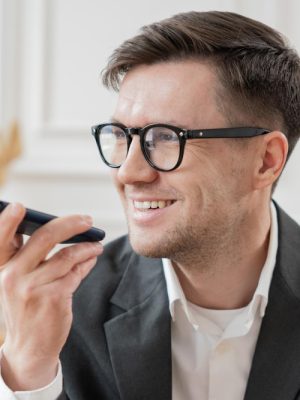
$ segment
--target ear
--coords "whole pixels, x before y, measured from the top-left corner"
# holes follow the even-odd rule
[[[254,181],[255,189],[261,189],[272,185],[280,175],[282,171],[286,161],[288,150],[288,142],[286,136],[282,132],[274,131],[262,136],[261,146],[260,144],[259,149],[259,154],[258,167],[255,173],[255,179]]]

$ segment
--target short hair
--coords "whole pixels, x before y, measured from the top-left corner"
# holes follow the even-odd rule
[[[300,60],[296,51],[289,46],[286,39],[278,32],[265,24],[235,13],[214,11],[204,12],[193,11],[178,14],[170,18],[142,27],[138,35],[126,41],[113,52],[102,75],[103,84],[107,87],[118,91],[121,80],[128,71],[137,66],[172,61],[183,61],[188,59],[203,60],[210,62],[215,69],[220,82],[221,89],[218,94],[223,112],[230,124],[241,126],[252,124],[271,130],[280,130],[285,134],[289,143],[288,158],[294,148],[299,137],[300,123]]]

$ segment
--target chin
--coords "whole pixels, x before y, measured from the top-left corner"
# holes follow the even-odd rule
[[[129,234],[129,237],[130,243],[133,249],[136,253],[141,255],[145,257],[156,258],[161,258],[160,254],[162,254],[152,241],[151,245],[150,243],[146,243],[146,241]]]
[[[160,258],[164,257],[164,253],[163,248],[164,246],[163,241],[158,238],[155,242],[151,234],[149,238],[148,235],[143,235],[139,233],[134,232],[134,233],[129,231],[129,240],[132,247],[135,252],[145,257],[154,258]]]
[[[149,235],[138,232],[134,232],[129,230],[129,240],[132,247],[135,252],[145,257],[152,258],[170,258],[176,251],[176,246],[174,249],[174,243],[172,240],[168,239],[168,235],[164,234],[161,235],[157,234],[158,235],[149,234]]]

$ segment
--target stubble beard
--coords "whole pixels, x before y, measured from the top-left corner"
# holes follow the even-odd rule
[[[127,217],[130,242],[135,252],[143,256],[153,258],[167,258],[178,264],[186,265],[190,269],[194,269],[205,271],[209,270],[215,262],[217,258],[230,254],[232,248],[237,245],[233,239],[238,237],[237,233],[237,229],[232,219],[225,215],[215,213],[210,220],[201,221],[201,218],[191,218],[188,220],[175,223],[164,232],[160,231],[155,236],[141,235],[141,233],[135,232],[135,228],[131,226]]]

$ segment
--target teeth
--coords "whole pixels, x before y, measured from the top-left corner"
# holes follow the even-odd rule
[[[158,202],[156,201],[152,201],[151,204],[151,208],[157,208],[158,206]]]
[[[163,208],[167,205],[164,205],[167,203],[164,201],[158,201],[158,206],[159,208]]]
[[[159,201],[145,201],[141,202],[137,201],[134,201],[134,207],[138,209],[154,209],[159,208],[161,209],[166,207],[170,205],[172,202],[168,200],[168,201],[161,200]]]

